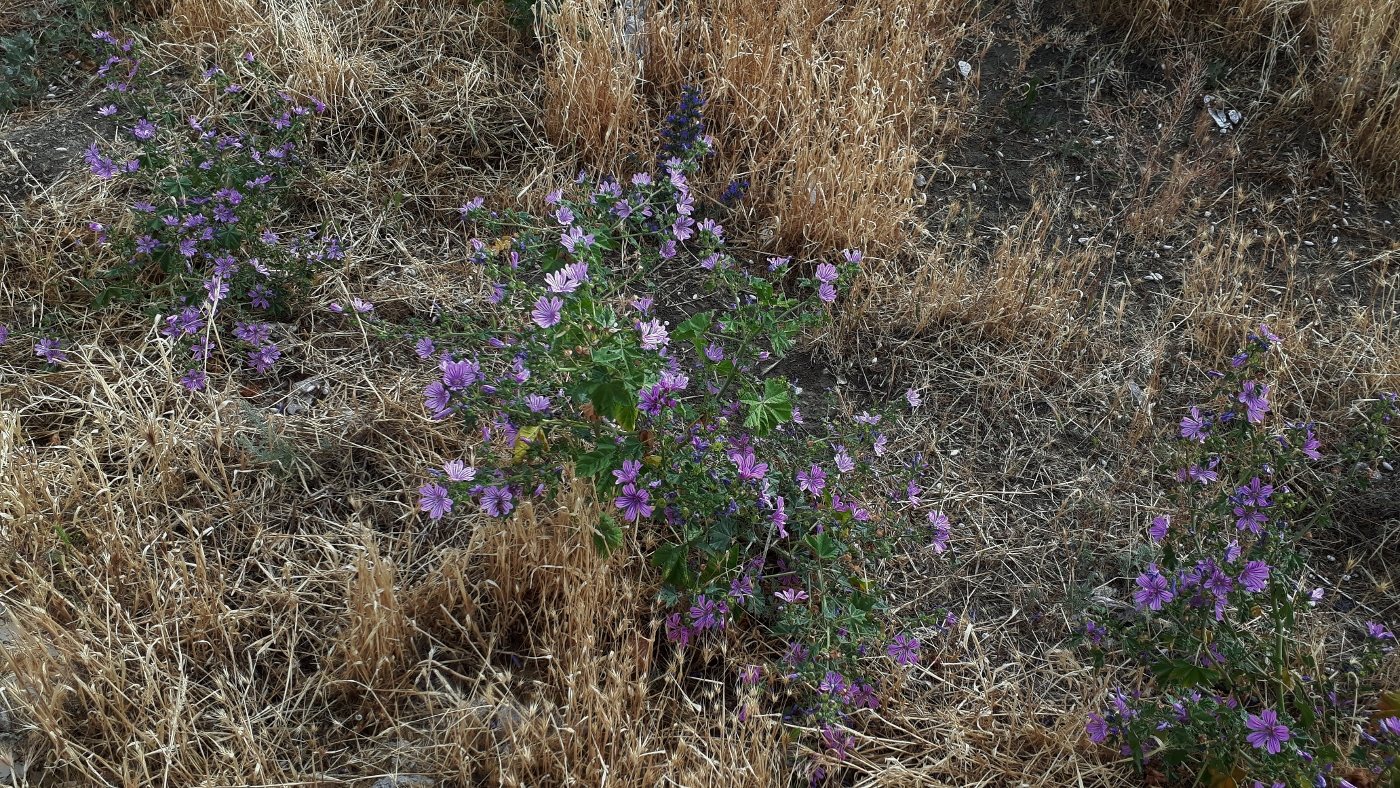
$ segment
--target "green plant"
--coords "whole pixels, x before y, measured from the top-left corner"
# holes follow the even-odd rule
[[[951,523],[919,498],[920,458],[895,458],[880,430],[884,415],[861,414],[852,421],[805,422],[790,381],[770,373],[802,332],[821,324],[862,258],[849,249],[839,264],[821,263],[804,277],[782,257],[755,266],[731,256],[723,245],[723,227],[704,212],[718,207],[692,191],[688,181],[712,143],[699,130],[699,112],[678,112],[664,135],[679,147],[656,173],[637,173],[628,184],[580,177],[574,189],[549,194],[553,217],[487,210],[479,198],[462,209],[485,238],[473,239],[473,257],[493,283],[490,306],[478,313],[451,315],[416,338],[419,356],[437,360],[439,376],[425,388],[425,405],[437,420],[459,419],[477,435],[473,459],[450,459],[419,492],[421,509],[435,520],[471,505],[486,517],[508,517],[521,499],[546,505],[569,476],[589,478],[611,510],[594,528],[594,545],[606,554],[630,538],[646,546],[661,577],[667,637],[679,648],[738,626],[770,636],[780,657],[774,673],[750,672],[748,680],[785,688],[793,718],[820,720],[826,746],[843,758],[850,741],[835,727],[849,715],[876,706],[887,659],[907,665],[919,659],[919,639],[897,630],[882,599],[879,567],[898,547],[946,550]],[[672,300],[678,287],[699,299]]]
[[[99,178],[124,181],[132,211],[110,227],[92,225],[106,254],[115,261],[100,275],[96,306],[119,301],[145,306],[151,312],[165,315],[163,335],[186,346],[195,363],[181,379],[192,391],[204,388],[210,363],[219,363],[212,332],[216,326],[232,326],[235,338],[247,348],[246,364],[259,373],[268,372],[281,356],[270,321],[286,320],[296,313],[319,266],[342,257],[339,241],[314,230],[290,237],[278,227],[288,214],[285,195],[301,174],[300,150],[307,142],[310,119],[325,106],[313,98],[305,104],[284,91],[268,102],[253,87],[265,81],[251,53],[236,60],[231,72],[216,66],[204,73],[215,111],[205,118],[180,118],[165,103],[159,88],[143,85],[134,43],[98,33],[112,51],[98,73],[108,79],[109,103],[100,112],[117,118],[126,139],[106,155],[94,143],[84,155],[91,172]]]
[[[1107,712],[1090,716],[1089,735],[1096,741],[1117,740],[1141,767],[1150,763],[1179,778],[1219,785],[1329,785],[1332,767],[1348,761],[1335,732],[1367,724],[1361,710],[1348,700],[1374,691],[1366,682],[1395,640],[1381,624],[1370,623],[1359,647],[1324,655],[1298,635],[1323,589],[1308,590],[1304,538],[1309,529],[1325,523],[1333,488],[1315,465],[1323,458],[1312,423],[1279,422],[1265,377],[1268,357],[1281,341],[1264,326],[1225,373],[1214,373],[1214,395],[1180,420],[1172,511],[1154,518],[1149,529],[1149,564],[1135,580],[1132,614],[1087,622],[1086,635],[1099,653],[1113,645],[1151,671],[1152,680],[1134,692],[1117,691]],[[1372,737],[1382,751],[1387,742]]]

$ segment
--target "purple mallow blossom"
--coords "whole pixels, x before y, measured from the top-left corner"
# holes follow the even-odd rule
[[[1134,594],[1134,598],[1139,610],[1145,608],[1155,611],[1160,610],[1163,604],[1169,602],[1174,598],[1174,594],[1169,589],[1169,584],[1167,578],[1161,575],[1155,565],[1150,565],[1147,571],[1137,577],[1136,582],[1139,588]]]
[[[419,488],[420,498],[419,510],[427,513],[430,519],[439,520],[452,509],[453,501],[445,487],[435,483],[430,483]]]
[[[949,519],[943,512],[935,510],[928,513],[927,518],[934,531],[932,546],[935,552],[941,554],[947,550],[947,543],[950,537],[950,530],[951,524]]]
[[[1208,436],[1211,420],[1209,416],[1201,413],[1198,407],[1193,406],[1188,415],[1183,417],[1180,422],[1180,433],[1183,438],[1201,443],[1205,442]]]
[[[43,338],[35,344],[35,355],[43,359],[48,363],[56,365],[68,361],[67,351],[62,350],[62,341],[55,338]]]
[[[1270,410],[1270,405],[1267,399],[1270,390],[1268,385],[1257,383],[1253,381],[1245,381],[1242,391],[1238,396],[1238,401],[1246,406],[1246,415],[1249,422],[1257,424],[1262,422],[1266,413]]]
[[[1265,709],[1258,715],[1247,715],[1246,726],[1251,732],[1247,737],[1247,741],[1257,749],[1264,749],[1270,754],[1276,755],[1281,751],[1282,743],[1291,739],[1289,728],[1278,721],[1277,712],[1271,709]]]
[[[1167,534],[1170,526],[1170,517],[1167,515],[1159,515],[1153,518],[1149,531],[1150,538],[1155,542],[1161,542]]]
[[[1263,560],[1248,561],[1238,577],[1240,583],[1246,590],[1256,593],[1264,590],[1270,575],[1270,566]]]
[[[645,487],[639,488],[631,483],[624,485],[620,495],[615,499],[614,504],[616,508],[622,511],[625,519],[630,522],[636,522],[640,519],[650,518],[655,510],[650,501],[650,494]]]
[[[476,475],[476,469],[459,459],[455,459],[444,463],[443,468],[444,473],[449,480],[455,482],[468,482],[474,480]]]
[[[913,665],[918,663],[921,645],[919,640],[900,633],[895,635],[892,641],[887,648],[887,653],[898,665]]]
[[[827,476],[820,466],[813,464],[808,471],[799,471],[796,476],[800,490],[811,493],[814,497],[820,496],[825,488]]]
[[[769,466],[765,463],[758,462],[752,448],[747,448],[742,451],[734,450],[728,454],[729,459],[736,465],[739,481],[755,481],[763,479],[767,473]]]
[[[481,508],[488,516],[503,518],[514,509],[513,496],[508,487],[492,485],[482,490],[481,497]]]
[[[531,316],[534,322],[542,328],[549,328],[559,323],[564,304],[562,300],[556,297],[547,298],[542,295],[536,302]]]
[[[646,350],[656,350],[669,344],[669,334],[664,324],[656,318],[646,322],[639,321],[634,325],[641,338],[641,347]]]

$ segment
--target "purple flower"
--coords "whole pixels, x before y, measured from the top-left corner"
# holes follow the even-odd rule
[[[809,595],[804,590],[795,588],[789,588],[775,593],[775,596],[780,600],[786,603],[791,604],[809,599]]]
[[[639,321],[634,325],[641,336],[641,347],[646,350],[657,350],[669,343],[669,335],[665,326],[662,322],[657,319],[653,319],[644,323]]]
[[[638,477],[642,464],[639,460],[624,460],[621,469],[612,472],[616,479],[616,484],[622,485],[635,483]]]
[[[156,126],[147,119],[143,118],[136,123],[132,129],[132,135],[136,138],[143,141],[150,140],[155,136],[156,130]]]
[[[114,116],[119,111],[115,104],[102,105],[97,110],[97,114],[104,117]]]
[[[425,407],[437,418],[441,418],[447,415],[451,402],[451,391],[440,381],[434,381],[425,388]]]
[[[482,379],[480,365],[473,361],[454,361],[444,360],[440,366],[442,373],[442,382],[449,390],[456,391],[465,389]]]
[[[584,249],[590,248],[595,243],[595,236],[592,234],[585,234],[583,230],[576,226],[570,227],[569,232],[560,236],[560,242],[570,254],[574,254],[580,245]]]
[[[35,346],[35,355],[44,359],[47,363],[56,365],[68,361],[67,352],[61,349],[62,344],[61,340],[54,338],[42,338]]]
[[[549,328],[559,323],[564,304],[562,300],[556,297],[548,298],[541,296],[535,304],[532,314],[533,321],[542,328]]]
[[[777,496],[774,501],[774,508],[770,519],[773,527],[778,533],[779,538],[788,538],[789,534],[785,527],[788,517],[785,508],[785,500],[783,496]]]
[[[825,487],[827,476],[820,466],[813,464],[808,471],[799,471],[796,476],[800,490],[808,492],[814,496],[820,496]]]
[[[1274,491],[1273,485],[1264,483],[1255,475],[1247,485],[1238,487],[1236,491],[1236,498],[1239,503],[1245,506],[1263,508],[1269,508],[1272,504],[1270,497]]]
[[[915,389],[911,388],[906,390],[905,397],[911,409],[916,409],[920,407],[922,403],[921,393]]]
[[[935,510],[928,513],[927,518],[935,532],[932,546],[935,552],[940,554],[946,551],[948,540],[950,536],[950,519],[940,511]]]
[[[0,346],[6,344],[9,338],[10,331],[8,327],[4,325],[0,325]]]
[[[269,309],[271,306],[271,298],[274,294],[273,290],[265,284],[260,283],[255,285],[248,291],[247,295],[250,305],[258,309]]]
[[[373,311],[374,305],[370,302],[361,299],[357,297],[351,297],[351,305],[355,312],[363,314]]]
[[[705,357],[712,363],[718,363],[723,360],[724,356],[723,348],[719,345],[712,342],[704,350]]]
[[[702,596],[698,598],[688,611],[692,621],[692,626],[698,631],[710,629],[722,628],[727,608],[724,603],[714,601]]]
[[[1267,397],[1269,393],[1269,386],[1265,384],[1260,384],[1253,381],[1245,381],[1243,388],[1237,399],[1247,407],[1247,418],[1250,423],[1261,423],[1266,413],[1271,409]]]
[[[526,397],[525,403],[528,409],[534,413],[540,413],[548,411],[551,406],[551,401],[549,397],[536,394],[531,394]]]
[[[1095,713],[1088,714],[1088,722],[1086,725],[1086,732],[1093,743],[1102,743],[1107,739],[1109,731],[1108,726],[1104,718]]]
[[[818,685],[818,690],[831,696],[836,697],[840,697],[845,695],[849,688],[849,684],[843,675],[835,671],[827,671],[821,680]]]
[[[833,303],[836,299],[837,293],[833,285],[829,283],[822,283],[818,289],[818,295],[821,301],[825,303]]]
[[[281,356],[281,350],[274,344],[268,344],[248,352],[248,359],[250,364],[258,374],[265,374],[271,370]]]
[[[1247,562],[1238,579],[1241,585],[1249,591],[1257,593],[1265,589],[1270,573],[1270,566],[1264,561],[1256,560]]]
[[[270,340],[272,326],[270,324],[255,322],[251,323],[237,322],[234,329],[234,335],[241,340],[255,346],[262,346]]]
[[[1202,443],[1207,439],[1210,422],[1209,416],[1203,415],[1198,407],[1192,406],[1189,415],[1183,417],[1180,422],[1180,433],[1183,438]]]
[[[210,301],[217,302],[227,297],[229,290],[229,284],[220,277],[216,276],[210,279],[204,281],[204,288]]]
[[[849,749],[854,746],[854,737],[849,733],[843,733],[829,724],[822,724],[822,742],[839,762],[847,759],[849,755]]]
[[[695,226],[695,221],[688,216],[682,215],[676,219],[671,228],[672,234],[677,241],[686,241],[694,235],[693,227]]]
[[[1155,611],[1160,610],[1163,604],[1172,600],[1175,596],[1169,589],[1167,579],[1160,574],[1153,564],[1148,570],[1136,578],[1136,582],[1140,589],[1133,594],[1139,610],[1145,608]]]
[[[834,463],[839,473],[847,473],[855,469],[855,464],[844,446],[838,445],[835,450]]]
[[[1248,715],[1246,723],[1247,728],[1252,732],[1247,737],[1247,741],[1257,749],[1264,749],[1271,754],[1279,754],[1283,741],[1288,741],[1291,737],[1288,727],[1279,723],[1276,712],[1271,709],[1262,710],[1259,715]]]
[[[507,486],[493,486],[485,487],[481,495],[481,506],[483,511],[491,516],[500,518],[504,517],[512,511],[514,507],[512,494]]]
[[[205,389],[207,382],[207,377],[205,371],[198,369],[190,369],[183,374],[180,380],[181,385],[191,391],[201,391]]]
[[[898,665],[910,665],[917,664],[921,645],[919,640],[900,633],[895,635],[892,641],[887,648],[887,653]]]
[[[453,501],[446,488],[433,482],[419,488],[420,498],[419,510],[427,513],[431,520],[439,520],[453,508]]]
[[[753,577],[745,573],[731,582],[729,593],[729,597],[739,602],[741,602],[753,596],[754,590]]]
[[[1149,531],[1149,535],[1154,542],[1160,542],[1164,539],[1168,532],[1170,524],[1170,518],[1166,515],[1159,515],[1153,518]]]
[[[1311,427],[1306,429],[1304,443],[1300,450],[1304,455],[1313,460],[1320,460],[1322,455],[1319,450],[1320,446],[1320,442],[1314,433]]]
[[[644,487],[639,489],[633,484],[626,484],[623,488],[621,494],[616,498],[614,503],[615,507],[622,511],[625,519],[630,522],[635,522],[643,518],[648,518],[652,516],[654,509],[650,502],[650,494]]]
[[[1390,630],[1383,625],[1375,622],[1367,622],[1366,624],[1369,636],[1378,640],[1394,640],[1395,636]]]
[[[1392,735],[1400,736],[1400,717],[1393,716],[1382,719],[1379,724],[1381,730]]]
[[[740,481],[756,481],[762,479],[767,473],[769,466],[765,463],[758,463],[752,448],[747,448],[743,452],[731,451],[728,456],[731,461],[735,463],[738,471],[738,477]]]
[[[815,276],[817,280],[825,284],[831,284],[838,280],[839,274],[835,266],[829,263],[822,263],[817,266]]]
[[[681,614],[677,612],[669,615],[665,620],[666,635],[669,640],[683,646],[689,643],[692,636],[692,632],[690,628],[681,622]]]
[[[1236,517],[1236,525],[1238,530],[1248,530],[1255,535],[1259,534],[1267,522],[1267,518],[1262,512],[1252,509],[1245,509],[1241,507],[1236,507],[1232,510]]]
[[[414,348],[415,353],[419,359],[428,359],[434,354],[436,347],[432,339],[427,337],[423,337],[416,342]]]
[[[476,469],[459,459],[454,459],[443,464],[443,471],[448,479],[455,482],[463,482],[472,481],[476,475]]]

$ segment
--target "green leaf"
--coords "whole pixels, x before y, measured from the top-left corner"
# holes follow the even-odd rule
[[[576,461],[576,472],[587,478],[596,478],[606,475],[615,466],[619,451],[615,444],[608,443],[600,445],[595,449],[578,457]]]
[[[688,589],[693,586],[693,575],[688,566],[688,550],[685,545],[665,544],[657,548],[652,558],[653,563],[661,570],[664,581],[675,588]]]
[[[593,530],[593,542],[596,550],[602,555],[606,557],[621,546],[623,541],[623,531],[617,520],[604,512],[600,517]]]
[[[830,560],[840,555],[841,551],[841,544],[825,533],[807,535],[804,540],[817,558],[824,560]]]
[[[749,411],[744,423],[745,427],[760,435],[766,434],[778,426],[792,420],[792,404],[789,385],[783,378],[769,378],[764,381],[764,389],[762,393],[752,392],[741,400],[748,406]]]
[[[1171,683],[1179,687],[1207,686],[1219,680],[1220,676],[1218,671],[1208,669],[1184,660],[1165,660],[1152,666],[1153,671],[1160,679]]]
[[[681,341],[689,341],[699,352],[703,349],[705,337],[712,323],[712,314],[709,310],[694,315],[675,328],[672,332],[672,336]]]

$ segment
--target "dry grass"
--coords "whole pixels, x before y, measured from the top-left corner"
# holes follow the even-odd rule
[[[565,0],[549,24],[557,33],[546,52],[546,123],[552,139],[576,146],[588,161],[616,171],[624,165],[618,152],[649,149],[660,117],[686,84],[698,84],[706,97],[710,133],[726,143],[713,167],[715,193],[734,177],[750,179],[752,211],[766,224],[765,242],[779,250],[817,252],[852,246],[884,252],[897,246],[903,224],[911,214],[918,144],[946,121],[925,90],[929,76],[944,67],[959,28],[948,2],[789,0],[770,4],[729,1],[664,4],[647,13],[641,36],[622,36],[610,3],[599,0]]]
[[[1226,4],[1188,0],[1151,0],[1144,2],[1075,0],[1090,19],[1114,21],[1127,29],[1132,40],[1153,39],[1179,44],[1183,40],[1205,42],[1229,60],[1249,55],[1247,77],[1239,81],[1250,100],[1252,113],[1270,116],[1270,124],[1284,126],[1306,119],[1325,150],[1325,159],[1341,177],[1355,177],[1375,195],[1394,196],[1400,188],[1400,7],[1385,0],[1257,0]]]
[[[387,317],[417,317],[482,295],[450,210],[478,192],[507,205],[561,182],[585,163],[626,172],[631,154],[650,160],[653,127],[683,83],[702,84],[720,153],[705,176],[716,189],[734,175],[754,180],[749,213],[729,223],[736,245],[761,251],[877,249],[830,334],[820,338],[852,407],[912,384],[925,390],[923,416],[892,442],[933,462],[929,495],[959,517],[953,559],[911,552],[887,566],[894,606],[911,616],[949,607],[964,615],[953,631],[922,630],[930,660],[905,675],[880,711],[853,721],[859,745],[844,774],[857,786],[1127,786],[1141,781],[1083,740],[1082,720],[1120,675],[1089,670],[1068,644],[1077,597],[1111,590],[1156,494],[1147,446],[1168,416],[1262,319],[1291,336],[1278,388],[1325,422],[1341,423],[1353,399],[1400,385],[1396,239],[1381,215],[1361,210],[1347,184],[1321,190],[1309,172],[1353,163],[1381,179],[1395,118],[1381,97],[1386,23],[1323,2],[1247,4],[1213,28],[1238,36],[1264,18],[1277,45],[1275,74],[1315,88],[1286,102],[1324,116],[1334,147],[1320,154],[1250,134],[1220,137],[1198,110],[1208,68],[1189,51],[1148,80],[1116,48],[1038,21],[1029,4],[972,15],[965,3],[790,0],[764,5],[715,0],[655,7],[635,38],[611,32],[635,5],[563,0],[538,63],[490,4],[343,0],[172,0],[158,5],[150,59],[167,76],[206,64],[217,46],[253,50],[278,79],[331,103],[297,222],[334,221],[354,238],[346,264],[319,283],[320,296],[367,295]],[[657,634],[656,581],[635,538],[608,560],[595,555],[588,534],[598,506],[586,484],[570,488],[557,511],[525,509],[503,525],[467,517],[432,527],[412,510],[422,470],[461,453],[465,438],[427,420],[419,405],[423,373],[402,346],[378,344],[353,325],[307,314],[283,348],[298,370],[256,392],[224,381],[206,396],[187,395],[149,321],[124,313],[85,314],[71,304],[80,277],[92,272],[85,222],[120,210],[114,194],[74,174],[0,210],[0,323],[64,325],[81,357],[57,371],[38,372],[18,342],[0,348],[0,631],[1,753],[28,767],[30,785],[373,785],[381,775],[426,775],[439,785],[783,785],[811,753],[778,723],[775,700],[743,692],[734,671],[765,653],[743,634],[679,655]],[[1347,590],[1379,617],[1395,612],[1383,543],[1359,539],[1338,557],[1358,578]],[[1014,129],[1007,110],[1034,73],[1047,78],[1042,101],[1064,120],[1050,128]],[[294,416],[273,409],[304,375],[326,381],[331,395]],[[1265,142],[1304,174],[1283,186],[1256,161]],[[1136,24],[1185,19],[1185,5],[1140,5]],[[1323,34],[1332,55],[1299,52]],[[181,109],[199,107],[199,91],[180,91]],[[1339,74],[1355,91],[1322,91]]]

